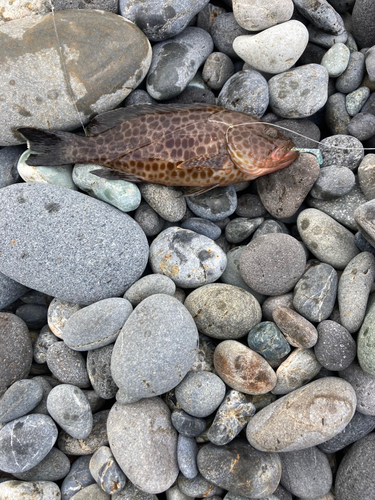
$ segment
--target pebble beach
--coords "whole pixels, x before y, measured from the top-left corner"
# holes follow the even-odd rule
[[[368,0],[43,0],[0,2],[0,500],[303,500],[375,500],[375,2]],[[86,127],[97,114],[137,105],[192,105],[196,103],[219,106],[260,119],[292,140],[301,153],[289,166],[249,181],[216,188],[194,196],[184,196],[183,188],[96,177],[98,165],[86,163],[29,167],[27,146],[18,128],[27,127],[87,134]]]

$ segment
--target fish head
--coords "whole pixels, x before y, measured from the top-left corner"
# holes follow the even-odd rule
[[[242,171],[254,179],[258,177],[281,169],[289,165],[299,156],[299,152],[293,149],[295,144],[275,128],[260,122],[254,122],[229,127],[226,135],[228,151],[234,164]]]

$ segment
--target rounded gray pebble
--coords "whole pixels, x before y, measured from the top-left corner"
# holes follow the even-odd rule
[[[27,292],[28,288],[22,285],[16,281],[6,276],[2,273],[0,273],[0,310],[7,308],[9,306],[26,292]]]
[[[193,213],[198,216],[214,222],[219,221],[233,214],[237,207],[237,197],[236,192],[233,186],[229,186],[225,187],[218,187],[200,195],[186,198],[187,204]]]
[[[363,193],[368,201],[375,198],[375,154],[367,154],[363,159],[360,164],[358,168],[358,176],[360,187]]]
[[[233,48],[233,42],[238,36],[250,34],[249,32],[240,26],[235,19],[233,12],[225,12],[217,17],[213,22],[211,28],[211,35],[213,39],[215,47],[221,52],[222,52],[234,60],[239,59]]]
[[[50,329],[58,338],[62,339],[62,329],[69,318],[76,312],[81,309],[80,305],[56,298],[54,298],[51,302],[48,309],[48,325]]]
[[[67,456],[58,449],[54,447],[45,457],[45,458],[34,467],[26,472],[12,474],[18,479],[26,481],[57,481],[65,478],[70,470],[71,465]]]
[[[103,399],[110,399],[115,397],[118,388],[113,379],[111,373],[111,360],[114,344],[111,344],[88,352],[87,361],[87,370],[90,381],[96,393]]]
[[[288,309],[293,309],[292,298],[293,300],[293,293],[288,293],[280,296],[269,297],[263,302],[262,307],[262,313],[264,321],[273,321],[273,312],[276,308],[281,307],[290,308]]]
[[[318,341],[314,347],[314,352],[317,359],[321,365],[329,370],[338,371],[345,369],[354,361],[356,354],[356,343],[348,331],[345,327],[331,320],[324,320],[317,326],[318,334]]]
[[[110,500],[110,495],[109,495],[105,492],[96,484],[92,484],[84,488],[73,496],[71,500]]]
[[[357,411],[366,415],[371,415],[375,416],[375,378],[363,371],[357,362],[354,362],[343,370],[339,372],[340,377],[349,382],[355,391],[357,399]]]
[[[332,134],[337,135],[347,135],[348,133],[347,127],[349,123],[351,118],[347,112],[346,108],[345,95],[341,93],[337,92],[329,96],[325,108],[325,120],[328,128]]]
[[[176,293],[176,285],[171,279],[166,276],[157,274],[151,274],[142,278],[135,283],[125,292],[124,297],[135,307],[143,300],[151,295],[160,294],[164,294],[172,296]]]
[[[0,423],[4,424],[27,414],[39,404],[42,399],[43,393],[41,385],[35,380],[22,379],[17,381],[9,387],[9,388],[1,398],[0,401]]]
[[[375,231],[374,227],[375,211],[375,199],[365,203],[356,209],[354,215],[356,221],[362,234],[371,245],[375,247]]]
[[[186,199],[180,196],[181,192],[172,187],[149,183],[150,184],[145,183],[139,186],[143,198],[156,213],[166,221],[175,222],[182,219],[186,211]]]
[[[95,481],[91,474],[89,469],[89,465],[92,455],[82,456],[76,459],[72,464],[71,468],[69,472],[66,476],[61,486],[61,500],[69,500],[73,495],[81,490],[87,486],[95,483]]]
[[[360,87],[346,96],[346,107],[347,111],[350,116],[354,116],[361,111],[361,109],[367,100],[370,95],[370,89],[367,87]]]
[[[205,431],[206,427],[206,420],[197,418],[190,415],[181,409],[177,409],[172,412],[171,416],[171,420],[173,425],[180,435],[188,437],[197,437]]]
[[[157,496],[153,494],[147,493],[134,486],[128,479],[125,487],[119,492],[112,495],[111,500],[158,500]],[[185,500],[183,499],[177,499],[180,500]],[[167,492],[171,490],[167,490]]]
[[[227,55],[222,52],[212,52],[208,57],[203,67],[202,74],[203,79],[211,89],[220,90],[224,85],[229,78],[233,75],[234,71],[234,66],[232,60]]]
[[[182,228],[191,230],[203,235],[213,240],[215,240],[220,237],[221,233],[221,229],[214,223],[206,219],[198,217],[190,217],[183,222],[180,226]]]
[[[191,479],[197,476],[199,472],[196,463],[196,459],[198,451],[197,443],[194,438],[181,435],[179,434],[177,444],[177,459],[179,468],[181,472],[186,478]]]
[[[199,473],[195,478],[191,479],[186,478],[181,474],[179,474],[178,479],[178,486],[181,492],[188,497],[195,498],[210,498],[222,494],[224,490],[220,487],[214,484],[207,480]]]
[[[63,342],[56,342],[50,346],[47,352],[47,363],[48,367],[54,376],[62,383],[75,385],[80,388],[86,388],[90,386],[90,382],[87,372],[85,360],[80,353],[71,349]]]
[[[322,167],[325,167],[335,165],[349,168],[350,170],[354,170],[358,167],[364,156],[363,144],[357,139],[349,135],[339,134],[322,139],[319,149],[321,150],[323,161]]]
[[[122,490],[126,484],[126,477],[117,463],[109,447],[105,446],[101,446],[94,454],[91,458],[89,466],[91,475],[104,492],[112,495]]]
[[[369,113],[357,113],[351,120],[348,125],[348,133],[356,138],[361,141],[364,141],[371,138],[375,133],[375,116]]]
[[[365,56],[360,52],[351,52],[348,65],[344,72],[336,79],[335,85],[337,91],[342,93],[347,94],[356,90],[361,84],[363,78],[365,74]]]
[[[146,235],[149,237],[157,235],[162,229],[165,221],[157,212],[144,201],[142,201],[136,211],[134,215],[134,219],[140,226]]]
[[[324,167],[320,169],[319,177],[310,191],[310,195],[316,199],[321,200],[328,200],[345,195],[351,191],[355,184],[355,177],[352,171],[346,167],[332,165],[328,167]]]
[[[16,309],[15,314],[19,317],[25,322],[29,329],[33,329],[36,330],[42,328],[47,322],[47,309],[46,305],[38,304],[23,304]]]

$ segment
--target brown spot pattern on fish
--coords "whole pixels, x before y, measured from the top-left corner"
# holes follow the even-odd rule
[[[278,131],[246,114],[207,104],[185,105],[137,105],[126,108],[120,108],[97,116],[88,127],[91,137],[82,137],[67,133],[51,131],[45,132],[27,128],[19,129],[29,143],[30,149],[39,154],[31,156],[26,162],[30,165],[59,165],[69,163],[93,163],[111,168],[113,172],[100,170],[93,173],[105,178],[121,178],[133,181],[149,182],[172,186],[196,186],[206,190],[212,187],[227,185],[253,179],[280,169],[288,165],[297,158],[299,153],[291,150],[295,145]]]

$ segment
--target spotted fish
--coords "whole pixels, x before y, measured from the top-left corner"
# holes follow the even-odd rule
[[[182,186],[190,188],[190,194],[202,193],[214,187],[225,186],[255,178],[286,167],[298,157],[298,151],[292,150],[294,144],[274,128],[244,113],[228,110],[219,106],[203,104],[175,105],[150,105],[146,104],[121,108],[99,115],[88,126],[88,138],[66,132],[23,128],[17,129],[28,142],[28,146],[32,153],[26,163],[33,166],[44,166],[74,163],[92,163],[111,168],[92,171],[98,176],[110,179],[123,179],[134,182],[147,182],[173,186]]]

